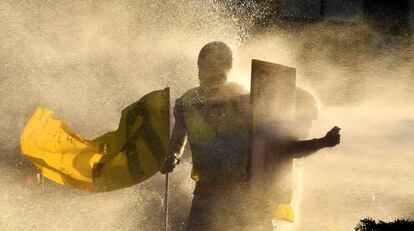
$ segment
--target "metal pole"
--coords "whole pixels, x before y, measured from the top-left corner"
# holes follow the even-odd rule
[[[165,197],[164,202],[165,200],[164,207],[164,230],[167,231],[168,231],[168,208],[169,190],[169,173],[166,173],[165,188]]]
[[[39,171],[37,174],[36,172],[36,177],[37,185],[40,185],[40,192],[43,193],[44,191],[44,181],[43,176]]]
[[[41,192],[44,193],[44,178],[42,174],[41,177]]]

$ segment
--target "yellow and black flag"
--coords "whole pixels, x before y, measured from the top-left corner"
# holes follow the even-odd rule
[[[40,171],[43,176],[59,184],[95,192],[113,190],[131,186],[145,180],[158,172],[166,157],[169,143],[170,128],[169,107],[169,88],[149,93],[123,110],[118,130],[107,133],[91,141],[85,140],[80,136],[69,129],[67,125],[62,121],[53,117],[53,112],[45,108],[38,108],[28,122],[21,136],[21,147],[23,155],[30,159]]]

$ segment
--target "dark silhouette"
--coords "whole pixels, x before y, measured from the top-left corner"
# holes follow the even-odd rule
[[[409,231],[414,230],[414,221],[410,219],[398,219],[392,222],[384,222],[380,220],[377,222],[371,218],[366,218],[362,220],[361,220],[359,224],[356,226],[355,231]]]

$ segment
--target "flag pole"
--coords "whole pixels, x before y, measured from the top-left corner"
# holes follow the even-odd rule
[[[169,173],[166,173],[165,186],[165,190],[164,207],[164,230],[167,231],[168,231],[168,208],[169,190]]]

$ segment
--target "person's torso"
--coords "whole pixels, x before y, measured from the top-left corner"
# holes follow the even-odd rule
[[[182,99],[184,106],[184,117],[185,124],[188,134],[188,140],[192,151],[193,167],[192,178],[196,181],[201,183],[218,182],[230,182],[239,181],[247,179],[247,173],[249,141],[250,117],[249,96],[238,85],[229,83],[223,86],[212,94],[204,92],[199,88],[193,88],[183,95]]]

